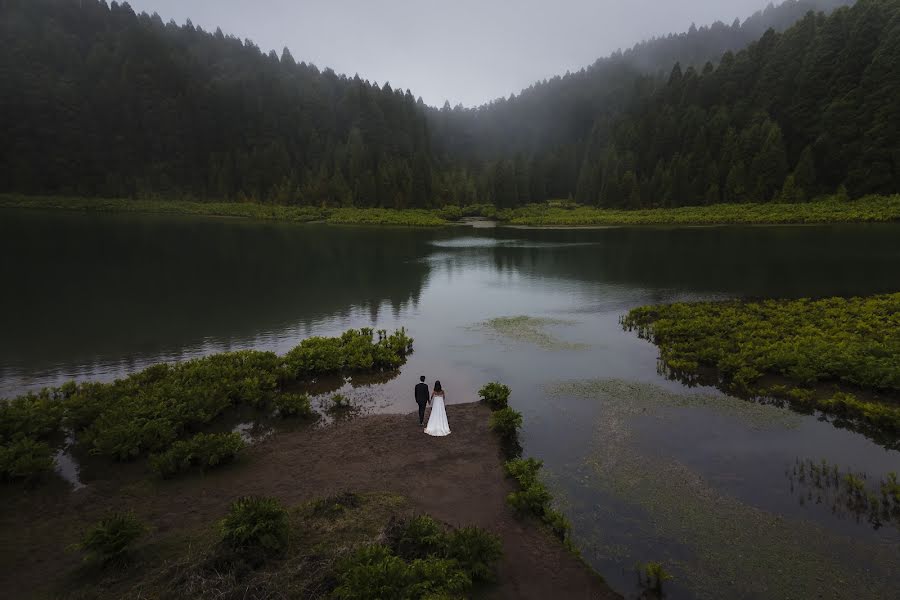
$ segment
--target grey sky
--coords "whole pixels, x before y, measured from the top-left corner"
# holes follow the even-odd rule
[[[429,104],[442,105],[445,100],[470,106],[514,93],[536,81],[588,65],[597,58],[655,35],[684,31],[694,22],[699,26],[719,20],[729,23],[736,17],[744,18],[767,5],[767,0],[185,0],[129,0],[135,11],[158,12],[163,19],[182,23],[187,19],[211,32],[218,26],[226,33],[253,40],[262,50],[289,48],[294,58],[381,83],[389,81],[393,87],[409,88]]]

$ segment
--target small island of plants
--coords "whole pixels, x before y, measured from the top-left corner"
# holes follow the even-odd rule
[[[786,401],[795,409],[807,412],[817,410],[834,417],[835,424],[854,427],[890,447],[897,447],[900,434],[900,293],[859,298],[841,298],[680,303],[636,308],[623,318],[623,325],[659,346],[662,363],[670,375],[687,383],[712,383],[740,396]]]
[[[359,328],[332,338],[310,337],[281,357],[272,352],[248,350],[216,354],[175,364],[158,364],[111,383],[69,382],[59,387],[26,394],[0,404],[0,480],[32,480],[53,469],[53,453],[65,446],[67,437],[74,438],[76,447],[91,454],[119,461],[129,461],[148,456],[151,469],[164,479],[195,468],[206,470],[233,460],[245,445],[237,433],[213,433],[204,431],[227,412],[239,406],[276,411],[282,417],[311,418],[310,397],[292,391],[292,386],[323,376],[394,370],[403,365],[412,349],[412,340],[403,329],[390,333]]]

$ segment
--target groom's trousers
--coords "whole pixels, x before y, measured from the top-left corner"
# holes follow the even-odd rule
[[[424,424],[424,417],[427,403],[418,403],[419,411],[419,416],[420,424]]]

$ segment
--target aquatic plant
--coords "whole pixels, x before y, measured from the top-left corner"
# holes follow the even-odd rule
[[[660,562],[649,562],[639,565],[638,569],[641,585],[655,592],[657,595],[661,595],[664,582],[673,578],[672,575],[668,573]]]
[[[878,482],[863,472],[855,472],[841,469],[837,464],[830,464],[824,459],[818,462],[808,459],[802,461],[798,458],[792,468],[784,473],[789,481],[791,492],[796,494],[801,504],[829,505],[832,514],[840,518],[850,515],[855,518],[857,523],[866,522],[876,529],[887,523],[893,523],[895,527],[900,527],[900,486],[898,486],[896,474],[892,472]]]
[[[712,381],[727,391],[764,400],[773,397],[789,401],[792,407],[803,412],[818,410],[836,417],[838,424],[848,424],[890,446],[897,446],[900,433],[900,407],[895,400],[900,391],[900,293],[859,298],[849,298],[681,303],[635,308],[622,319],[622,325],[659,346],[661,360],[671,376],[693,384],[707,370],[713,369],[716,378]],[[773,378],[782,382],[767,386],[761,382]]]
[[[291,393],[281,393],[275,397],[273,404],[282,418],[290,418],[294,417],[305,418],[310,418],[313,414],[310,398],[308,394]]]
[[[489,422],[490,429],[499,435],[501,440],[508,443],[516,439],[518,431],[522,424],[522,414],[508,407],[492,412]]]
[[[264,497],[242,497],[232,503],[226,516],[220,523],[220,528],[222,544],[230,550],[258,561],[266,557],[279,555],[286,550],[289,536],[288,513],[276,499]]]
[[[351,405],[349,398],[342,394],[333,394],[329,399],[330,404],[328,410],[338,412],[343,411],[349,409]]]
[[[153,454],[149,457],[149,464],[151,471],[163,478],[170,478],[196,468],[205,471],[234,460],[246,445],[239,433],[231,432],[227,433],[210,434],[200,433],[187,440],[174,442],[165,452]]]
[[[120,512],[111,514],[103,518],[86,532],[77,547],[86,553],[85,560],[97,562],[103,565],[119,565],[127,561],[128,555],[136,541],[147,531],[147,527],[131,512]]]
[[[483,386],[478,393],[480,398],[489,406],[492,411],[500,410],[508,406],[508,400],[510,393],[510,387],[497,382],[492,382]]]
[[[520,489],[507,495],[507,502],[519,516],[532,515],[538,518],[550,527],[551,531],[562,541],[566,541],[571,530],[571,525],[567,518],[558,511],[552,508],[552,495],[546,487],[540,480],[538,474],[543,465],[542,461],[533,458],[523,459],[519,458],[507,461],[504,466],[506,474],[516,480]]]
[[[412,340],[403,329],[390,334],[383,330],[361,329],[348,331],[336,338],[309,337],[281,358],[274,353],[250,350],[222,353],[172,364],[159,364],[110,383],[67,383],[59,387],[21,396],[0,404],[0,478],[25,478],[35,476],[48,469],[47,456],[65,441],[64,430],[73,433],[80,446],[93,454],[123,461],[133,460],[152,453],[162,455],[182,438],[204,428],[236,406],[260,408],[274,404],[284,417],[293,410],[298,417],[311,414],[302,397],[293,396],[282,390],[295,382],[330,375],[390,371],[400,367],[412,351]],[[185,446],[179,446],[176,454],[168,456],[174,461],[163,468],[164,459],[157,458],[161,471],[172,473],[176,463],[190,454]],[[208,468],[213,466],[215,453],[209,452],[206,459],[198,459]]]
[[[486,329],[504,338],[518,342],[522,342],[536,345],[546,350],[580,350],[586,347],[582,344],[571,343],[560,339],[545,330],[551,325],[569,325],[574,322],[564,320],[522,315],[518,316],[507,316],[494,318],[479,324],[478,327]]]

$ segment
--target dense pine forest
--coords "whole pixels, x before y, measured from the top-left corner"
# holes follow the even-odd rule
[[[721,23],[642,43],[575,73],[540,82],[516,95],[474,109],[428,107],[410,91],[318,69],[284,52],[262,52],[252,41],[162,20],[158,15],[136,14],[128,5],[96,0],[6,0],[0,7],[0,85],[6,92],[0,96],[0,192],[178,199],[253,200],[284,204],[405,208],[490,203],[506,208],[553,198],[572,198],[587,204],[628,208],[778,200],[796,202],[841,189],[851,196],[900,190],[900,74],[900,4],[894,0],[861,0],[849,8],[840,0],[792,0],[729,26]]]

